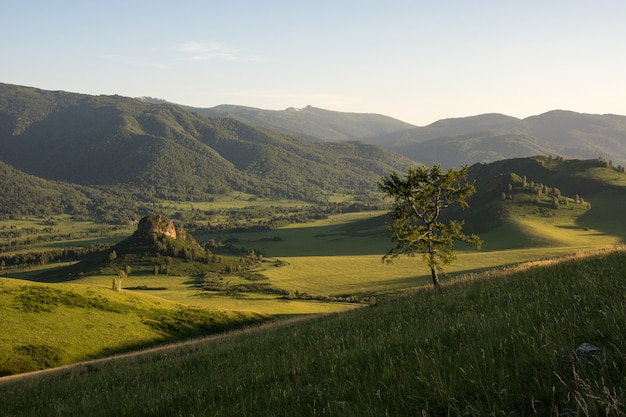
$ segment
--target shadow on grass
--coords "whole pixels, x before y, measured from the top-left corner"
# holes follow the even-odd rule
[[[219,240],[235,239],[235,246],[242,246],[262,252],[265,256],[274,257],[336,256],[372,255],[385,253],[393,245],[388,234],[385,222],[389,220],[388,214],[345,224],[310,227],[297,227],[251,232],[225,233],[219,236]]]
[[[577,218],[576,223],[581,229],[588,228],[603,232],[607,235],[619,237],[622,242],[626,241],[626,217],[623,212],[624,203],[626,200],[626,188],[619,186],[607,186],[605,183],[602,187],[589,195],[588,200],[591,208],[583,214]]]

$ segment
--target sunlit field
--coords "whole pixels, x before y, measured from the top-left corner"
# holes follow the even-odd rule
[[[432,287],[430,272],[421,256],[399,256],[390,263],[383,262],[382,257],[392,245],[385,228],[389,218],[385,210],[332,215],[327,218],[263,231],[234,232],[230,231],[211,232],[200,227],[193,235],[201,244],[211,239],[230,242],[235,246],[263,254],[263,259],[249,273],[256,274],[258,281],[252,282],[237,274],[220,273],[221,290],[203,288],[204,274],[186,276],[148,273],[145,267],[132,271],[123,281],[121,294],[111,290],[113,274],[87,275],[65,283],[49,284],[42,290],[16,289],[19,281],[9,280],[4,302],[13,313],[4,316],[2,326],[18,338],[0,337],[0,346],[4,346],[4,372],[12,373],[38,369],[198,336],[217,331],[213,327],[205,328],[199,313],[226,317],[231,328],[272,318],[301,317],[358,310],[375,305],[399,294]],[[495,274],[531,262],[549,262],[560,257],[589,253],[621,243],[623,231],[617,219],[608,228],[603,217],[584,216],[572,211],[561,211],[555,216],[520,216],[508,218],[500,227],[482,235],[484,242],[482,250],[471,249],[461,244],[456,247],[457,259],[445,268],[441,277],[444,286],[483,274]],[[137,226],[114,227],[59,216],[48,219],[3,220],[0,225],[7,246],[17,245],[20,251],[26,252],[98,243],[113,244],[131,235]],[[59,262],[52,264],[34,264],[27,268],[2,268],[0,274],[24,280],[24,285],[49,268],[58,268],[68,264]],[[12,298],[33,292],[40,295],[45,312],[20,312]],[[83,299],[97,297],[96,305],[125,305],[129,312],[120,317],[119,307],[90,310],[92,303]],[[154,328],[149,315],[168,322],[166,328]],[[63,334],[82,334],[81,338],[72,338],[72,343],[64,347]],[[196,210],[192,203],[179,203],[169,209]],[[242,286],[247,290],[227,290]],[[36,304],[37,297],[28,302]]]
[[[146,347],[225,331],[268,319],[258,314],[249,312],[200,309],[159,298],[127,291],[118,292],[104,286],[82,283],[48,284],[2,278],[0,282],[0,329],[0,376],[43,369]]]
[[[198,281],[190,277],[170,276],[136,275],[131,274],[124,280],[124,292],[143,294],[156,300],[160,299],[189,306],[206,308],[216,310],[254,312],[272,315],[289,315],[312,314],[344,311],[359,307],[359,304],[300,300],[279,299],[274,295],[259,293],[247,293],[237,296],[214,295],[198,289]],[[77,284],[92,285],[104,288],[110,288],[112,276],[92,276],[73,281]],[[133,289],[136,287],[148,287],[148,289]]]
[[[62,415],[118,416],[191,415],[369,416],[440,415],[575,416],[623,416],[626,404],[624,343],[626,259],[623,250],[548,262],[476,276],[453,285],[443,285],[441,292],[418,290],[349,313],[315,317],[309,320],[283,321],[261,327],[135,355],[0,381],[0,413],[17,416]],[[599,348],[594,355],[580,357],[575,349],[585,341]]]
[[[231,239],[238,245],[266,253],[266,262],[256,271],[267,277],[272,288],[313,296],[342,296],[375,297],[430,284],[430,271],[420,257],[399,256],[390,264],[382,262],[382,256],[393,244],[386,234],[386,211],[373,211],[333,215],[326,219],[259,232],[224,233],[219,235],[198,233],[193,236],[201,242],[210,238]],[[618,244],[622,239],[602,231],[578,225],[573,217],[564,215],[556,218],[529,217],[521,216],[482,236],[484,242],[482,251],[466,250],[463,245],[457,246],[457,260],[446,267],[443,280],[453,280],[460,275],[534,260],[551,258]],[[279,298],[272,294],[250,292],[231,296],[203,292],[199,288],[200,277],[131,274],[124,282],[124,287],[154,297],[186,305],[228,310],[255,311],[264,314],[284,315],[322,313],[356,308],[355,304]],[[135,227],[106,230],[91,222],[73,222],[68,218],[61,218],[53,228],[76,239],[62,242],[44,242],[39,245],[43,248],[57,245],[82,244],[89,241],[116,241],[131,234]],[[76,284],[97,285],[109,289],[112,276],[91,276],[72,281]],[[5,221],[0,226],[7,228],[9,222],[16,228],[43,229],[40,218],[20,221]],[[33,274],[21,271],[14,276],[26,278]],[[234,282],[239,278],[234,276],[225,278]]]

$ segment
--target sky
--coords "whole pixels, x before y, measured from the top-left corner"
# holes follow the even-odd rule
[[[40,88],[96,95],[149,96],[196,107],[230,104],[273,110],[311,106],[335,111],[383,114],[421,127],[441,119],[495,113],[523,118],[559,108],[584,113],[626,115],[626,1],[496,0],[397,1],[343,0],[289,1],[275,0],[185,0],[63,1],[1,0],[0,5],[0,82]]]

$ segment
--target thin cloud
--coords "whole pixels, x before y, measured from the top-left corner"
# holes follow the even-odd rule
[[[200,61],[218,60],[225,61],[258,61],[263,59],[258,56],[250,56],[246,57],[238,54],[238,51],[216,42],[187,42],[179,46],[179,50],[187,55],[187,60]]]

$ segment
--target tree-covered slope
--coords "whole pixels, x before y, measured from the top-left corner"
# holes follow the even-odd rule
[[[604,115],[578,113],[570,111],[556,110],[522,119],[496,113],[484,114],[466,117],[443,119],[423,127],[418,127],[380,115],[335,112],[311,107],[274,111],[234,105],[223,105],[208,109],[189,108],[200,113],[213,116],[229,116],[251,125],[287,133],[307,139],[338,142],[352,140],[357,140],[381,146],[427,165],[438,164],[447,167],[538,155],[560,155],[567,158],[586,159],[602,157],[620,164],[626,164],[626,116],[608,114]]]
[[[551,235],[552,244],[559,244],[559,240],[572,237],[559,231],[572,230],[587,231],[615,237],[619,241],[626,240],[626,221],[623,216],[623,207],[626,202],[626,174],[623,167],[614,167],[604,159],[582,160],[567,160],[562,158],[535,157],[503,160],[487,164],[476,164],[469,168],[469,180],[475,182],[477,193],[468,200],[470,207],[464,211],[451,211],[450,215],[464,218],[469,229],[478,233],[491,233],[498,238],[510,239],[509,245],[521,247],[530,246],[543,236]]]
[[[238,190],[260,195],[311,198],[319,193],[373,188],[377,178],[389,169],[402,169],[413,162],[397,154],[376,149],[369,145],[351,143],[338,145],[318,143],[250,126],[233,119],[213,119],[190,112],[178,106],[167,104],[157,105],[119,96],[93,96],[45,91],[0,83],[0,144],[3,150],[0,159],[20,170],[39,177],[72,183],[132,189],[143,198],[167,198],[206,199],[208,195]]]
[[[469,233],[477,233],[484,241],[482,250],[493,251],[509,249],[546,247],[599,246],[626,241],[626,219],[623,214],[623,208],[626,203],[626,172],[624,167],[611,165],[609,161],[600,159],[584,160],[569,160],[561,158],[533,157],[509,159],[488,163],[475,164],[469,168],[467,180],[475,184],[476,193],[467,200],[470,207],[463,210],[457,205],[451,206],[442,213],[443,220],[461,220],[465,222],[464,230]],[[392,221],[387,215],[350,224],[350,233],[380,233],[381,239],[388,236],[384,226]],[[459,244],[459,248],[465,248],[464,244]]]
[[[156,189],[166,195],[176,193],[181,189],[204,181],[207,187],[237,182],[237,174],[231,164],[214,151],[198,142],[185,128],[191,129],[193,125],[185,113],[177,107],[159,108],[131,99],[120,97],[99,97],[26,89],[28,101],[20,102],[24,88],[2,85],[2,97],[11,97],[11,101],[4,100],[0,111],[4,114],[5,126],[2,131],[11,133],[0,138],[4,151],[1,159],[24,171],[42,177],[86,185],[109,185],[130,184],[149,192]]]
[[[80,212],[87,212],[89,201],[86,196],[67,184],[51,182],[19,171],[0,161],[0,196],[0,214],[16,214],[29,213],[43,216],[61,212],[71,209]]]
[[[538,155],[559,155],[567,158],[586,159],[601,157],[619,164],[626,164],[626,116],[584,114],[567,111],[553,111],[523,119],[497,114],[488,114],[469,117],[441,120],[425,127],[414,128],[390,139],[383,146],[428,165],[436,163],[446,167]]]
[[[134,219],[139,215],[146,212],[146,208],[138,201],[130,191],[121,189],[109,190],[105,188],[85,186],[43,179],[20,171],[0,161],[0,217],[13,216],[33,215],[43,217],[55,214],[67,214],[75,216],[92,216],[106,222],[123,223]]]
[[[460,167],[464,165],[471,165],[477,162],[491,162],[523,156],[546,155],[556,155],[561,153],[562,147],[545,142],[524,134],[498,134],[494,132],[478,132],[469,134],[450,137],[444,137],[433,139],[420,143],[413,143],[394,146],[395,151],[413,159],[418,160],[427,165],[439,164],[448,167]]]

